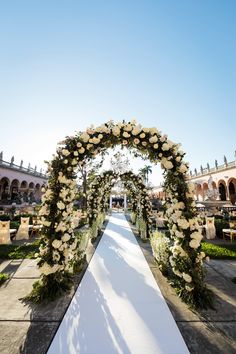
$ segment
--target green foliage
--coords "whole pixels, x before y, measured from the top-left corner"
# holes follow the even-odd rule
[[[10,216],[7,214],[2,214],[4,215],[0,215],[0,221],[6,221],[10,220]]]
[[[5,273],[0,273],[0,286],[6,281],[9,279],[9,275]]]
[[[136,220],[136,225],[137,227],[141,238],[145,240],[146,238],[147,240],[147,224],[143,218],[139,217],[137,217]]]
[[[200,283],[195,285],[195,286],[194,290],[190,292],[186,291],[183,287],[181,283],[178,279],[173,280],[169,282],[175,289],[178,296],[187,304],[192,308],[195,309],[203,309],[207,310],[209,308],[214,309],[214,296],[213,292],[204,285]]]
[[[133,212],[131,212],[130,216],[132,224],[135,224],[136,222],[137,214]]]
[[[169,262],[169,258],[171,253],[170,250],[170,239],[167,238],[164,233],[156,231],[151,235],[150,241],[152,249],[153,254],[158,264],[159,268],[164,275],[168,274]]]
[[[208,257],[215,259],[236,259],[236,246],[235,244],[223,245],[219,245],[213,244],[206,242],[202,242],[202,251],[204,251]]]
[[[15,221],[11,221],[10,224],[10,228],[13,229],[18,229],[20,225],[20,222]]]
[[[102,213],[97,216],[96,221],[95,219],[90,227],[90,235],[93,240],[97,238],[98,234],[102,227],[103,223],[105,219],[105,215],[106,214]]]
[[[221,238],[223,237],[223,233],[222,230],[224,229],[228,229],[229,227],[229,222],[227,220],[221,219],[215,219],[215,223],[216,233],[217,237]]]
[[[0,259],[24,259],[26,258],[31,259],[35,258],[35,253],[39,251],[38,241],[31,244],[18,246],[13,244],[7,245],[0,245]]]
[[[71,274],[58,272],[56,273],[41,277],[43,278],[33,284],[33,289],[29,295],[24,298],[24,300],[29,301],[35,303],[47,303],[54,300],[69,290],[70,290],[72,283],[72,279]]]

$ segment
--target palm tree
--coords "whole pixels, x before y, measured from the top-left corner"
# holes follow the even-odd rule
[[[150,165],[145,165],[144,167],[139,170],[140,174],[143,178],[146,184],[148,183],[148,177],[150,173],[151,175],[152,171],[152,166]]]

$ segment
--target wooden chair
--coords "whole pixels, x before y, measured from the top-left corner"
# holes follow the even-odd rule
[[[206,223],[205,228],[206,238],[209,239],[214,239],[216,236],[216,231],[214,223],[214,217],[206,217]]]
[[[0,244],[11,244],[10,231],[10,221],[0,221]]]
[[[29,239],[29,234],[30,226],[33,227],[31,226],[33,225],[29,225],[29,217],[21,217],[21,223],[18,230],[16,234],[16,240]]]

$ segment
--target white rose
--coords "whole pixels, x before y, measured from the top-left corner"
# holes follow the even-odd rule
[[[55,239],[52,243],[52,246],[56,249],[57,249],[61,246],[62,242],[63,241],[59,240]]]
[[[60,202],[57,202],[57,205],[58,209],[62,210],[65,209],[65,205],[62,201],[58,201]]]
[[[112,130],[113,135],[115,136],[119,136],[120,134],[120,128],[117,126],[115,126]]]
[[[130,134],[129,133],[125,131],[123,134],[123,137],[128,138],[130,137]]]
[[[140,136],[140,138],[144,139],[146,135],[145,133],[141,133]]]
[[[128,125],[124,126],[124,130],[127,132],[130,132],[132,129],[132,125],[130,124],[126,124]]]
[[[184,238],[184,236],[183,232],[181,232],[177,230],[175,232],[176,237],[179,238]]]
[[[137,146],[138,145],[140,141],[137,137],[136,139],[135,137],[134,142]]]
[[[70,152],[66,149],[62,149],[62,153],[65,157],[66,156],[70,155]]]
[[[194,249],[197,249],[200,245],[200,244],[196,239],[192,239],[189,243],[189,246]]]
[[[152,135],[159,133],[158,132],[157,128],[153,127],[154,128],[150,128],[150,130],[149,130]]]
[[[192,277],[188,274],[183,272],[183,278],[187,283],[191,283],[192,281]]]
[[[88,142],[89,138],[90,140],[90,135],[85,132],[80,135],[80,139],[84,142]]]
[[[170,145],[168,143],[164,143],[162,146],[162,150],[164,151],[168,151],[170,149]]]
[[[99,144],[100,143],[100,139],[99,138],[95,138],[94,136],[93,141],[94,144]]]
[[[51,224],[51,222],[46,220],[42,220],[42,224],[47,227],[49,227]]]
[[[155,149],[158,149],[159,145],[157,143],[153,145],[154,150]]]
[[[155,135],[153,136],[149,139],[149,142],[153,144],[157,142],[158,141],[158,137]]]
[[[164,168],[168,170],[173,168],[173,165],[171,161],[165,160],[163,164]]]
[[[178,226],[182,229],[187,229],[189,226],[189,222],[185,219],[181,219],[177,220],[177,222]]]
[[[82,146],[81,142],[78,142],[77,145],[78,148],[82,147]]]
[[[145,133],[149,133],[150,129],[151,128],[144,127],[143,130]]]
[[[70,234],[67,233],[62,236],[62,241],[65,242],[69,241],[71,237]]]
[[[179,171],[182,173],[186,173],[188,171],[188,167],[184,164],[181,164],[179,168]]]
[[[83,154],[85,151],[84,147],[82,147],[78,150],[79,154]]]
[[[137,135],[140,133],[140,128],[136,127],[134,127],[132,131],[132,135],[136,136]]]
[[[193,239],[194,239],[199,242],[201,241],[203,237],[201,233],[196,231],[192,233],[191,233],[190,237]]]

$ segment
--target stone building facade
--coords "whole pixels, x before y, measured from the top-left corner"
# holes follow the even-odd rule
[[[236,160],[229,162],[227,160],[224,156],[224,163],[219,166],[217,160],[215,161],[215,165],[211,167],[209,164],[204,168],[201,166],[199,171],[196,169],[188,175],[188,180],[195,184],[195,200],[201,202],[208,201],[212,200],[220,202],[230,202],[234,204],[236,203]],[[162,185],[155,187],[153,191],[158,198],[162,200],[165,199],[165,195],[163,191]]]
[[[41,189],[47,182],[46,175],[42,173],[42,169],[39,173],[36,167],[34,169],[29,166],[27,168],[23,166],[23,161],[18,165],[14,163],[14,157],[12,157],[11,162],[3,161],[3,154],[1,151],[0,156],[0,204],[4,205],[6,204],[10,204],[13,202],[20,204],[24,202],[32,203],[33,202],[39,202],[42,194]]]

